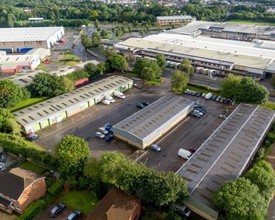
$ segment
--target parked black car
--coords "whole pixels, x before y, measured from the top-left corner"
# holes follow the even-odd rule
[[[63,211],[66,207],[67,206],[63,203],[60,203],[56,205],[51,209],[50,213],[50,217],[54,218],[57,217],[58,214]]]

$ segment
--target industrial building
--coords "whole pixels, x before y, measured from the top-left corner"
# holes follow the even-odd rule
[[[57,41],[61,40],[64,35],[64,28],[62,27],[28,27],[26,28],[0,28],[0,51],[2,49],[1,48],[10,49],[9,51],[15,51],[19,48],[45,48],[49,49],[53,47]]]
[[[177,174],[183,177],[187,182],[190,194],[189,198],[185,202],[189,209],[206,219],[210,220],[217,219],[218,215],[218,211],[213,202],[213,196],[215,192],[217,192],[224,182],[237,179],[247,167],[253,158],[272,124],[275,116],[275,112],[258,106],[245,104],[240,104],[231,114],[212,134],[177,172]]]
[[[18,123],[23,127],[25,132],[27,133],[40,130],[48,126],[59,122],[94,105],[103,100],[106,94],[112,95],[114,91],[118,91],[122,92],[133,87],[133,80],[120,76],[112,76],[107,78],[106,78],[67,93],[56,97],[31,106],[15,112],[13,113]]]
[[[33,70],[45,59],[51,55],[51,53],[50,49],[38,48],[36,49],[30,50],[30,51],[23,55],[17,54],[19,55],[0,55],[0,72],[3,74],[13,74],[22,71]]]
[[[113,126],[113,131],[115,136],[123,140],[128,143],[137,147],[143,149],[150,145],[184,118],[194,109],[194,102],[181,96],[177,96],[172,94],[170,94],[163,97],[152,103],[143,109],[137,112],[124,120]]]
[[[9,79],[13,81],[16,84],[21,87],[25,87],[29,85],[33,82],[33,78],[39,73],[44,72],[46,71],[40,70],[39,71],[35,71],[20,73],[18,73],[15,75],[7,77],[7,79]],[[85,65],[89,63],[92,63],[96,65],[100,63],[95,60],[88,60],[90,61],[81,62],[72,66],[66,66],[61,68],[57,68],[49,72],[47,72],[48,74],[60,76],[69,74],[76,70],[78,70],[84,68]]]
[[[193,19],[193,17],[188,15],[186,16],[157,16],[156,18],[156,22],[158,26],[169,26],[173,25],[177,26],[186,24],[190,23]]]
[[[244,41],[251,41],[255,39],[270,40],[275,40],[275,26],[268,26],[250,25],[231,23],[200,21],[192,21],[192,22],[182,27],[169,31],[168,32],[180,34],[191,35],[196,36],[201,35],[205,35],[209,36],[213,38],[218,38],[235,40]]]
[[[115,46],[120,52],[133,55],[139,57],[153,58],[158,54],[164,54],[168,63],[177,66],[185,59],[191,60],[192,66],[206,68],[216,74],[225,75],[232,73],[251,76],[257,79],[264,78],[266,74],[273,74],[275,71],[273,63],[275,58],[275,42],[258,41],[248,42],[219,39],[215,39],[207,37],[199,36],[194,38],[194,36],[171,33],[161,33],[156,35],[152,35],[142,38],[131,38],[117,44]]]

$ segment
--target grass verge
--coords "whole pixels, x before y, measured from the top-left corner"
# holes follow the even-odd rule
[[[24,163],[20,165],[20,168],[27,170],[29,170],[35,173],[42,174],[45,170],[44,168],[36,164],[32,163],[28,161],[24,162]]]
[[[99,201],[96,196],[95,193],[87,191],[70,191],[66,193],[63,193],[61,200],[68,206],[72,208],[77,209],[81,211],[86,215],[88,215],[96,205],[98,202]]]
[[[275,103],[273,102],[266,102],[264,105],[263,103],[263,107],[268,108],[274,110],[275,110]]]
[[[165,80],[163,79],[165,78],[161,77],[158,79],[149,81],[145,81],[144,84],[147,85],[153,85],[156,86],[154,85],[159,85]]]
[[[246,20],[230,20],[225,22],[230,23],[234,23],[241,24],[256,25],[261,25],[265,26],[263,25],[270,26],[275,26],[275,23],[269,22],[254,21]]]
[[[199,85],[195,84],[191,84],[189,82],[186,88],[187,89],[196,91],[204,93],[208,93],[210,92],[215,95],[220,95],[221,91],[220,93],[220,90],[207,86],[198,84]]]
[[[9,109],[11,112],[14,112],[30,106],[38,103],[48,99],[48,97],[39,97],[37,98],[30,98],[19,103],[14,107]]]

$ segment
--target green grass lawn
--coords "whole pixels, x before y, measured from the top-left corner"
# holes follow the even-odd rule
[[[147,85],[151,85],[155,86],[156,85],[161,85],[159,84],[163,83],[164,79],[165,78],[161,77],[158,79],[149,81],[145,81],[144,84]]]
[[[36,104],[45,100],[49,98],[45,97],[40,97],[38,98],[30,98],[19,103],[14,107],[9,109],[11,112],[14,112],[19,110],[30,106]]]
[[[68,207],[75,209],[77,209],[81,211],[86,215],[90,214],[90,213],[95,206],[98,202],[99,201],[94,193],[86,191],[70,191],[68,192],[64,192],[61,198],[61,201],[65,203]]]
[[[275,110],[275,103],[273,102],[265,102],[267,103],[263,104],[263,107],[269,108],[270,109]]]
[[[71,61],[80,61],[80,58],[77,56],[71,53],[65,53],[63,58],[60,60]]]
[[[229,23],[244,24],[251,25],[255,25],[270,26],[275,26],[275,23],[269,22],[254,21],[246,20],[230,20],[225,22]]]
[[[28,161],[24,162],[24,163],[20,165],[20,168],[27,170],[29,170],[35,173],[42,174],[45,170],[44,168],[37,165]]]

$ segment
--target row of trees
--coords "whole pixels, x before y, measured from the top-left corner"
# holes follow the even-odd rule
[[[136,163],[132,161],[127,160],[123,154],[117,153],[106,153],[98,160],[90,157],[88,145],[84,140],[78,137],[66,135],[57,146],[56,151],[56,157],[59,163],[59,170],[64,178],[68,178],[72,181],[73,176],[78,183],[80,179],[86,179],[87,186],[91,185],[93,181],[99,182],[111,187],[115,187],[133,195],[140,197],[143,201],[154,204],[158,206],[169,205],[178,200],[182,201],[188,194],[187,186],[185,182],[182,178],[171,172],[160,172],[154,169],[146,167],[145,165]]]
[[[216,205],[220,208],[225,219],[256,219],[260,220],[266,219],[267,210],[269,201],[271,198],[275,189],[275,174],[273,169],[271,165],[267,162],[262,160],[254,164],[254,166],[242,177],[234,181],[230,181],[223,184],[221,188],[214,197],[214,201]]]

